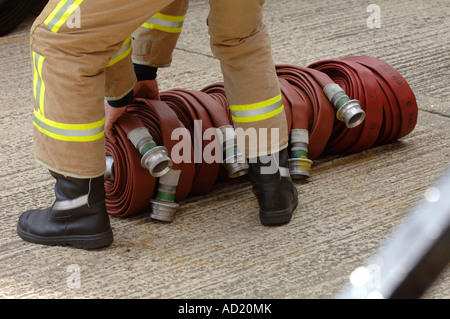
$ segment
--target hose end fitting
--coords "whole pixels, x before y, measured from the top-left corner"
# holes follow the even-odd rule
[[[307,179],[310,175],[310,172],[313,161],[307,158],[308,153],[309,133],[306,129],[292,129],[290,137],[291,153],[290,158],[288,161],[289,165],[289,169],[292,179],[301,180]]]
[[[174,219],[175,214],[180,204],[173,202],[157,199],[152,199],[151,202],[151,208],[152,210],[150,214],[150,217],[157,220],[168,222],[172,222]]]
[[[244,156],[243,157],[242,153],[237,152],[239,153],[235,153],[230,156],[225,158],[224,163],[224,165],[230,178],[236,178],[244,175],[247,174],[249,167]]]
[[[148,169],[150,173],[153,177],[160,177],[167,173],[170,169],[173,163],[168,154],[167,149],[163,146],[157,146],[149,132],[146,127],[139,127],[129,132],[127,136],[132,143],[142,156],[141,161],[141,166]]]
[[[143,155],[141,161],[141,165],[149,170],[150,174],[154,177],[160,177],[166,174],[170,169],[173,163],[168,154],[167,149],[163,146],[154,146],[146,151]]]
[[[114,160],[112,156],[107,155],[106,158],[106,170],[104,175],[105,179],[112,180],[114,180],[114,170],[113,163],[114,165]]]
[[[289,164],[289,168],[291,177],[294,179],[299,180],[304,180],[306,179],[310,176],[310,172],[313,161],[303,157],[299,157],[301,158],[291,158],[288,160]]]
[[[174,201],[175,199],[176,190],[181,172],[181,170],[176,170],[170,169],[166,174],[159,179],[158,189],[156,198],[151,200],[151,209],[150,217],[161,221],[172,222],[174,219],[175,214],[179,206],[179,204]]]
[[[341,106],[338,110],[336,114],[337,119],[345,123],[346,127],[351,128],[357,127],[359,125],[364,121],[366,113],[361,109],[360,104],[358,100],[349,100]]]
[[[249,171],[249,166],[244,155],[240,152],[237,144],[237,140],[236,135],[234,129],[231,125],[225,125],[215,130],[222,146],[224,159],[223,164],[227,171],[229,178],[236,178],[245,175]]]
[[[353,128],[359,125],[364,121],[366,113],[361,109],[360,102],[354,99],[352,100],[346,95],[344,91],[339,85],[335,83],[331,83],[323,88],[324,93],[335,108],[337,109],[336,116],[339,121],[344,122],[347,128]]]

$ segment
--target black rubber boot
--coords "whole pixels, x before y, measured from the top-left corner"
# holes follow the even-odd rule
[[[249,170],[248,175],[253,186],[252,190],[258,200],[260,211],[260,219],[262,224],[266,226],[272,226],[285,224],[290,222],[293,212],[298,204],[298,192],[289,174],[288,163],[288,154],[286,148],[278,153],[272,154],[267,156],[259,157],[255,160],[249,158]]]
[[[87,179],[79,179],[71,177],[65,177],[50,170],[51,175],[56,179],[55,190],[56,200],[52,206],[44,210],[31,210],[24,213],[20,216],[17,228],[18,235],[26,241],[39,244],[50,245],[60,245],[64,246],[69,245],[76,248],[89,249],[101,248],[110,245],[113,241],[113,234],[110,225],[109,217],[106,210],[105,199],[104,178],[102,177]]]

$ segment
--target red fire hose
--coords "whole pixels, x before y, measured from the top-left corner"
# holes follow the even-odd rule
[[[223,83],[215,83],[199,91],[175,89],[160,93],[161,101],[135,98],[125,114],[114,124],[117,143],[106,140],[107,172],[105,176],[106,200],[108,212],[112,215],[122,217],[133,215],[151,208],[151,217],[161,220],[171,221],[180,201],[191,195],[196,195],[208,193],[216,182],[226,176],[233,177],[243,175],[248,167],[235,144],[224,144],[234,140],[234,132]],[[416,125],[418,110],[413,92],[402,76],[387,63],[373,57],[359,56],[336,60],[332,59],[316,62],[306,68],[292,65],[277,65],[276,70],[278,76],[290,134],[289,150],[291,175],[295,178],[307,178],[313,160],[324,154],[348,154],[362,151],[373,146],[392,142],[410,133]],[[218,161],[209,162],[201,157],[206,148],[220,149],[224,154],[215,154],[227,159],[223,165]],[[205,137],[212,129],[216,132],[216,136]],[[183,160],[177,160],[172,154],[179,154]]]

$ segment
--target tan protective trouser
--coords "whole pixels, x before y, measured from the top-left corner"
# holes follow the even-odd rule
[[[172,55],[181,32],[186,12],[187,12],[189,0],[175,0],[147,20],[134,31],[130,38],[127,38],[116,56],[116,61],[112,59],[105,71],[106,78],[105,89],[105,100],[116,100],[121,98],[131,91],[135,83],[136,79],[132,63],[151,66],[159,68],[164,67],[169,67],[172,61]],[[133,51],[127,52],[128,47]],[[132,53],[130,54],[121,54],[119,53]]]
[[[34,140],[36,159],[49,169],[65,175],[88,178],[103,175],[105,170],[104,113],[104,98],[111,100],[119,99],[131,91],[136,81],[131,60],[131,35],[152,17],[170,4],[172,0],[50,0],[33,25],[31,32],[31,44],[35,101],[34,120],[35,133]],[[262,19],[263,0],[211,0],[208,21],[212,52],[220,60],[226,89],[236,127],[246,128],[279,128],[279,138],[264,148],[246,150],[248,156],[278,151],[286,146],[288,141],[286,119],[281,101],[279,85],[270,51],[270,41]],[[148,57],[141,61],[150,61]],[[157,45],[152,50],[158,50]]]
[[[169,67],[172,61],[172,55],[180,35],[185,17],[188,7],[189,0],[174,0],[174,1],[148,20],[135,31],[132,36],[132,47],[133,45],[132,59],[133,63],[137,64],[146,65],[159,68],[164,67]]]

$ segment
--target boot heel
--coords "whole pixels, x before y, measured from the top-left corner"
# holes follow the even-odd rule
[[[275,226],[289,223],[292,217],[293,212],[296,208],[298,204],[298,192],[296,187],[293,183],[289,174],[288,163],[288,154],[286,148],[278,153],[268,155],[263,158],[259,157],[254,161],[249,161],[249,177],[252,184],[252,191],[258,200],[260,221],[263,226]],[[275,172],[263,174],[262,168],[271,166],[276,163],[277,168]]]
[[[88,250],[89,249],[97,249],[109,246],[113,241],[113,235],[112,230],[110,230],[106,232],[101,234],[90,235],[84,236],[90,238],[79,239],[74,239],[70,241],[69,245],[73,246],[75,248],[84,249]]]
[[[259,215],[261,224],[265,226],[276,226],[285,224],[289,223],[292,217],[293,212],[294,212],[298,205],[298,199],[296,199],[289,208],[282,210],[274,212],[274,211],[265,212],[260,210],[260,214]]]

